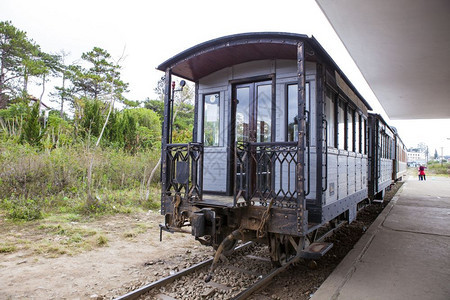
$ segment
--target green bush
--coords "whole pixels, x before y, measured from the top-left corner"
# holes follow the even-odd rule
[[[7,212],[7,217],[11,219],[18,220],[24,220],[28,221],[42,218],[41,205],[36,201],[32,199],[27,199],[21,198],[10,201],[7,205],[9,208]]]
[[[28,143],[33,146],[41,146],[41,140],[45,132],[45,128],[42,128],[40,122],[39,107],[39,103],[35,103],[28,112],[25,117],[25,120],[20,137],[20,143]]]
[[[32,199],[39,202],[39,206],[42,211],[81,212],[103,213],[128,211],[130,207],[155,208],[159,202],[159,194],[155,193],[156,203],[141,203],[142,193],[149,175],[159,158],[160,153],[156,150],[139,151],[135,155],[121,149],[105,148],[90,149],[87,145],[78,144],[70,147],[64,146],[48,151],[42,151],[29,145],[18,145],[11,141],[0,141],[0,194],[8,199],[16,201],[21,198]],[[98,197],[100,200],[89,203],[87,195],[88,188],[87,177],[90,160],[93,159],[91,188],[93,198]],[[155,181],[159,180],[159,172],[156,172]],[[20,211],[15,215],[21,215]]]
[[[446,175],[448,174],[448,169],[450,169],[450,164],[447,162],[445,160],[441,166],[441,162],[432,162],[428,164],[427,168],[429,173],[433,174]]]

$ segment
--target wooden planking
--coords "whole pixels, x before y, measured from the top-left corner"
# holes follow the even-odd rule
[[[362,187],[363,189],[368,187],[368,182],[369,178],[368,173],[368,165],[369,161],[367,156],[363,156],[362,161]]]
[[[356,159],[354,156],[350,155],[348,157],[347,177],[347,183],[348,187],[347,191],[347,195],[353,194],[356,190],[356,174],[355,176],[356,168]]]
[[[338,197],[337,198],[338,192],[338,167],[337,169],[338,161],[338,155],[336,154],[328,153],[328,161],[327,178],[328,184],[327,189],[325,193],[325,199],[324,204],[329,204],[333,202],[337,201]]]
[[[227,155],[225,151],[209,152],[205,151],[204,155],[203,172],[203,189],[208,191],[226,192],[227,172]]]
[[[338,157],[338,199],[344,198],[348,195],[347,176],[348,161],[348,157],[346,154],[342,154],[340,153]]]

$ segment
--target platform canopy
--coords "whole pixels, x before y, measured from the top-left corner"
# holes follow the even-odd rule
[[[388,115],[392,119],[423,119],[450,118],[450,0],[378,0],[374,1],[348,0],[316,0],[345,46]]]

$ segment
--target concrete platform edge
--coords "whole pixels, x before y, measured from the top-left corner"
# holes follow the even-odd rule
[[[341,289],[350,278],[356,269],[356,265],[364,255],[374,238],[376,234],[380,229],[383,223],[396,203],[399,197],[398,195],[402,192],[404,185],[403,185],[389,203],[383,210],[364,235],[360,239],[349,253],[345,257],[314,294],[311,298],[311,300],[325,300],[327,299],[334,300],[338,298]]]

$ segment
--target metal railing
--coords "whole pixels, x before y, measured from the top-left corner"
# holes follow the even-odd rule
[[[203,143],[189,143],[187,144],[167,144],[166,148],[168,171],[168,173],[165,191],[166,195],[178,194],[185,199],[192,200],[202,200],[202,186],[201,182],[203,167]]]
[[[297,158],[297,142],[252,143],[246,142],[238,142],[235,151],[235,200],[234,204],[237,205],[240,199],[244,199],[247,205],[252,205],[255,201],[259,201],[261,205],[267,206],[272,200],[274,206],[295,208],[297,205],[297,195],[296,186],[297,176],[296,172]]]

